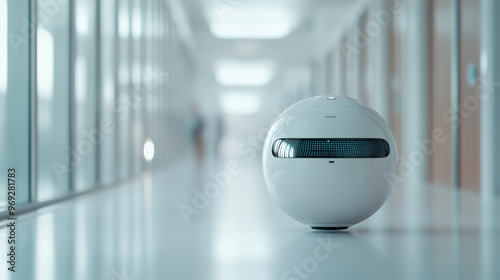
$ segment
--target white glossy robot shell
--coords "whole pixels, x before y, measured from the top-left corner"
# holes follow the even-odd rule
[[[294,104],[279,116],[270,130],[266,139],[263,152],[263,168],[269,192],[278,205],[290,216],[303,223],[317,229],[344,229],[369,217],[380,208],[392,192],[394,177],[397,171],[397,149],[393,135],[385,121],[371,108],[354,99],[341,96],[333,97],[311,97]]]

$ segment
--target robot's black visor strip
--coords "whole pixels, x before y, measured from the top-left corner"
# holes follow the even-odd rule
[[[272,153],[274,157],[281,158],[384,158],[388,156],[390,152],[390,148],[388,143],[385,139],[355,138],[331,138],[327,139],[279,139],[275,140],[272,146]]]

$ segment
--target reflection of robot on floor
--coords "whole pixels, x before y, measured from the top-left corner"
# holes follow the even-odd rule
[[[381,207],[392,191],[393,181],[397,171],[397,150],[394,138],[387,124],[374,110],[354,99],[340,97],[317,97],[305,99],[293,105],[278,117],[268,134],[263,153],[263,164],[266,181],[271,195],[280,207],[293,218],[316,229],[344,229],[369,217]]]
[[[279,249],[278,254],[281,258],[278,258],[275,270],[275,279],[287,279],[291,280],[310,279],[379,279],[381,275],[386,275],[388,270],[394,274],[388,278],[403,279],[405,275],[402,264],[390,258],[381,250],[376,247],[373,241],[367,239],[361,234],[352,233],[349,231],[335,231],[331,232],[319,231],[310,231],[303,234],[299,235],[287,242]],[[352,264],[357,263],[361,269],[353,269]],[[393,277],[394,275],[402,277]]]

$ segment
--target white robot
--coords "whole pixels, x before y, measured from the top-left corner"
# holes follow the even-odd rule
[[[294,104],[279,116],[268,133],[263,150],[263,169],[269,192],[278,205],[291,217],[315,229],[345,229],[369,217],[380,208],[392,192],[394,179],[396,175],[398,158],[396,144],[390,129],[381,116],[369,107],[352,98],[340,96],[311,97]]]

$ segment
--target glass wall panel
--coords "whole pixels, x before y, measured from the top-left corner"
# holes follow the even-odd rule
[[[17,203],[43,202],[90,189],[98,185],[108,185],[164,164],[168,158],[167,146],[184,147],[184,118],[181,107],[188,107],[190,87],[187,75],[192,72],[192,64],[172,23],[167,2],[156,0],[115,0],[33,1],[16,1],[0,0],[0,135],[0,180],[6,181],[7,167],[13,166],[19,168],[21,189],[17,190]],[[143,149],[150,140],[155,144],[153,162],[145,161]],[[5,210],[8,201],[6,192],[0,192],[0,211]],[[37,25],[30,25],[19,19],[31,17],[37,11]],[[182,149],[176,149],[171,153],[182,154]],[[178,133],[168,133],[174,126]]]
[[[158,35],[157,37],[158,23],[157,21],[158,17],[158,12],[157,1],[151,1],[151,19],[150,17],[151,24],[150,37],[152,50],[151,53],[151,68],[152,82],[149,88],[148,99],[150,106],[149,112],[150,118],[150,126],[151,128],[146,136],[149,139],[157,146],[159,145],[158,136],[158,127],[157,125],[158,121],[157,117],[158,99],[158,95],[159,87],[161,84],[160,77],[160,70],[158,66]],[[157,160],[157,156],[151,160],[152,168],[156,167],[158,162]]]
[[[7,89],[8,47],[8,4],[7,0],[0,0],[0,135],[7,135],[6,126],[6,112],[7,106],[6,101]],[[6,153],[7,149],[6,144],[6,137],[0,137],[0,178],[1,182],[5,182],[7,180],[6,173],[7,166]],[[7,191],[0,191],[0,211],[5,210],[7,206]]]
[[[151,122],[152,124],[152,112],[153,102],[152,98],[154,89],[153,81],[155,74],[155,69],[153,68],[154,58],[153,51],[154,53],[153,40],[153,5],[152,1],[145,1],[145,16],[146,20],[143,38],[145,42],[145,53],[143,67],[143,71],[144,75],[143,79],[143,83],[145,91],[144,97],[143,108],[144,112],[143,125],[144,128],[142,138],[143,144],[149,138],[154,144],[155,139],[152,139],[151,131],[152,129]],[[146,170],[151,168],[151,162],[145,162],[144,166]]]
[[[101,129],[97,129],[96,124],[96,99],[97,95],[96,78],[96,0],[75,0],[75,36],[76,44],[75,48],[74,89],[75,98],[74,123],[73,133],[74,137],[73,143],[74,149],[81,153],[81,160],[74,170],[74,182],[76,191],[81,191],[89,189],[96,185],[96,152],[104,135]]]
[[[118,32],[119,36],[117,50],[118,48],[118,82],[117,103],[115,107],[117,110],[118,125],[117,129],[119,142],[117,146],[118,166],[118,178],[123,179],[129,177],[131,172],[132,146],[132,117],[130,93],[131,83],[130,85],[131,67],[130,57],[131,55],[130,40],[131,34],[130,5],[129,0],[122,0],[118,2],[119,9],[118,18]]]
[[[29,201],[30,175],[30,113],[30,65],[29,56],[31,49],[30,31],[25,28],[25,32],[19,32],[26,23],[18,19],[22,18],[29,19],[29,5],[23,1],[14,1],[0,0],[0,181],[2,185],[0,192],[0,211],[6,210],[15,198],[16,207]],[[8,188],[15,189],[15,193],[8,193]]]
[[[159,46],[158,50],[159,58],[158,56],[159,67],[159,71],[166,75],[162,75],[163,80],[159,88],[159,96],[158,103],[159,109],[158,122],[159,120],[158,134],[159,136],[157,142],[158,142],[156,151],[158,159],[157,159],[159,163],[162,167],[164,165],[165,155],[165,148],[167,147],[165,139],[166,122],[165,113],[166,83],[168,83],[168,76],[167,71],[165,65],[165,57],[166,53],[165,42],[164,35],[165,37],[165,28],[167,24],[165,21],[166,18],[165,13],[165,4],[163,1],[159,1],[159,5],[158,10],[159,14],[158,33],[158,42]]]
[[[132,75],[131,79],[132,84],[131,101],[132,104],[131,109],[133,112],[132,117],[133,121],[132,128],[133,129],[132,170],[133,174],[138,174],[141,169],[143,154],[143,141],[142,137],[143,133],[143,128],[142,115],[143,111],[141,105],[144,92],[142,81],[143,76],[142,65],[142,53],[143,48],[142,46],[143,26],[144,26],[143,22],[145,19],[142,13],[143,12],[141,0],[134,0],[131,2],[132,8],[132,53],[133,53],[132,60]]]
[[[8,8],[8,4],[7,0],[0,0],[0,96],[4,97],[6,93],[7,87],[7,79],[8,51],[8,14],[7,10]],[[5,104],[3,101],[1,104]]]
[[[37,197],[39,201],[44,201],[62,196],[70,192],[70,175],[73,171],[82,161],[82,151],[70,148],[69,137],[69,124],[70,80],[70,9],[69,1],[60,5],[58,0],[54,2],[58,7],[58,13],[51,13],[49,17],[45,11],[48,5],[43,1],[38,1],[39,20],[37,28],[37,133],[38,140],[37,145],[38,156],[37,163]]]
[[[117,178],[117,126],[116,124],[117,120],[115,110],[115,93],[117,89],[115,86],[117,78],[116,65],[116,46],[117,24],[116,13],[117,9],[115,0],[110,0],[106,1],[100,1],[101,5],[101,60],[100,64],[102,76],[101,85],[100,108],[100,117],[99,126],[103,132],[103,137],[99,152],[99,164],[100,184],[106,185],[114,182]]]

